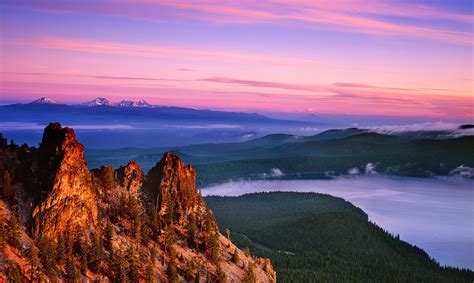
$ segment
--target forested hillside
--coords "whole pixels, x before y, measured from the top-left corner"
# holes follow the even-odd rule
[[[206,202],[213,211],[222,230],[229,227],[231,238],[242,248],[249,247],[252,254],[269,257],[274,265],[280,282],[458,282],[472,282],[474,275],[472,271],[441,267],[422,250],[405,242],[400,240],[398,236],[390,234],[368,220],[367,215],[361,210],[342,199],[326,195],[311,193],[272,192],[251,194],[238,197],[207,197]]]

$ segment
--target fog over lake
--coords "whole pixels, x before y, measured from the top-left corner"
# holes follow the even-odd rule
[[[328,194],[346,199],[366,212],[371,220],[395,235],[399,234],[401,239],[420,247],[442,264],[459,267],[474,269],[474,181],[460,178],[422,178],[400,177],[381,175],[360,175],[340,177],[330,180],[266,180],[230,182],[201,189],[204,195],[217,195],[236,196],[252,192],[275,191],[315,192]]]

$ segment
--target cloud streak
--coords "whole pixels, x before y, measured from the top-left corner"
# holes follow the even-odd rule
[[[283,57],[269,56],[258,54],[207,49],[180,48],[176,47],[153,45],[124,43],[113,41],[104,41],[70,37],[47,36],[28,39],[16,40],[6,40],[2,41],[1,45],[8,46],[23,46],[37,48],[63,50],[75,52],[103,54],[125,56],[167,59],[214,60],[243,63],[256,63],[274,65],[295,65],[318,66],[317,62],[313,60],[309,60],[291,57]]]
[[[215,0],[193,1],[127,0],[120,1],[102,0],[94,5],[87,3],[35,2],[26,4],[18,1],[7,1],[6,5],[25,7],[51,12],[68,13],[74,12],[126,17],[155,22],[186,20],[203,22],[219,25],[234,25],[267,24],[291,26],[296,26],[311,29],[318,29],[335,30],[343,32],[368,34],[376,36],[397,36],[426,39],[454,44],[472,45],[472,31],[471,27],[474,22],[474,15],[443,10],[432,5],[413,4],[393,1],[364,1],[360,0],[344,1],[308,0],[284,1],[280,0],[258,1],[219,1]],[[440,25],[433,24],[434,21],[444,23]]]

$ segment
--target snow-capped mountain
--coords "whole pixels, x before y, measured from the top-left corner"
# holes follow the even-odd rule
[[[62,104],[56,101],[46,97],[43,97],[30,103],[31,104]]]
[[[116,105],[116,106],[121,107],[152,107],[154,106],[148,103],[144,100],[135,101],[129,100],[123,100]]]
[[[102,97],[98,97],[93,100],[79,104],[81,106],[93,107],[100,106],[115,106],[117,105],[106,98]]]

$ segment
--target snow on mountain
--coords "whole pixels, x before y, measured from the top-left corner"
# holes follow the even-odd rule
[[[98,106],[115,106],[115,104],[107,99],[103,97],[98,97],[93,100],[79,104],[81,106],[93,107]]]
[[[119,107],[153,107],[152,105],[148,103],[144,100],[135,101],[129,100],[123,100],[116,105]]]
[[[56,101],[46,97],[43,97],[30,103],[31,104],[62,104]]]

